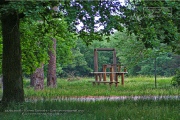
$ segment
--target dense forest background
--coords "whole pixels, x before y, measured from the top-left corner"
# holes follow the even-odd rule
[[[172,76],[176,74],[176,70],[179,69],[180,63],[179,58],[180,60],[180,55],[173,54],[168,46],[162,44],[160,48],[154,49],[146,49],[144,45],[141,41],[137,41],[135,35],[128,35],[125,31],[123,32],[114,32],[116,33],[110,36],[110,41],[106,40],[106,36],[102,37],[105,39],[102,41],[94,41],[91,45],[87,46],[83,43],[81,39],[78,39],[76,45],[72,50],[72,54],[73,56],[71,57],[72,61],[62,66],[61,63],[57,61],[57,66],[61,66],[62,67],[57,68],[57,76],[60,77],[73,77],[78,76],[85,77],[92,76],[92,75],[93,74],[89,73],[94,71],[94,52],[93,52],[95,48],[115,48],[116,50],[118,64],[122,65],[127,67],[128,73],[129,76],[146,75],[150,76],[155,74],[155,64],[156,66],[156,74],[160,76]],[[98,59],[99,71],[102,71],[102,67],[100,67],[104,64],[112,64],[113,54],[111,51],[99,51],[98,54]],[[156,60],[156,65],[155,63]]]

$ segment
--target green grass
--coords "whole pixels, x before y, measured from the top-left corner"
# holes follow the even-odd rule
[[[39,101],[35,103],[25,103],[22,105],[14,105],[7,108],[5,113],[0,113],[1,119],[2,120],[20,120],[18,119],[25,120],[56,120],[54,119],[63,120],[178,120],[180,117],[180,105],[178,100],[167,100],[169,101],[163,100],[158,101],[146,100],[141,101],[143,100],[136,101],[126,100],[124,101],[100,101],[92,102],[58,101]],[[19,112],[13,112],[13,110],[19,110]],[[23,108],[25,110],[20,110]],[[24,111],[23,115],[22,111]]]
[[[171,78],[161,77],[157,78],[157,88],[155,88],[154,82],[154,78],[152,77],[146,77],[140,76],[138,77],[126,77],[125,80],[125,84],[123,87],[120,83],[116,88],[114,84],[110,87],[109,84],[104,85],[103,82],[102,84],[93,86],[91,82],[94,78],[81,78],[80,80],[70,81],[66,80],[68,79],[58,79],[58,87],[56,88],[51,88],[45,87],[44,90],[36,91],[34,91],[34,89],[29,87],[29,81],[25,80],[24,85],[25,96],[26,98],[39,97],[48,98],[59,97],[63,97],[82,96],[139,96],[160,95],[180,95],[180,88],[171,86]],[[46,82],[45,85],[46,87]]]
[[[14,104],[10,106],[2,113],[0,113],[0,120],[42,120],[56,120],[54,119],[63,120],[178,120],[180,117],[180,100],[170,99],[166,100],[160,99],[162,100],[130,100],[110,101],[106,100],[102,101],[72,101],[60,99],[57,101],[51,99],[53,98],[62,97],[99,96],[136,96],[165,95],[180,95],[180,88],[171,86],[171,78],[161,77],[157,77],[157,88],[154,87],[154,77],[149,77],[140,76],[138,77],[125,77],[125,85],[116,87],[113,85],[110,87],[107,83],[106,85],[102,84],[93,86],[91,82],[94,78],[82,78],[79,80],[69,81],[66,79],[58,79],[58,88],[51,88],[45,87],[44,90],[36,91],[35,92],[33,88],[29,87],[29,80],[24,80],[24,89],[26,98],[44,98],[45,100],[34,102],[26,102],[20,105]],[[0,91],[0,95],[2,95],[2,91]]]

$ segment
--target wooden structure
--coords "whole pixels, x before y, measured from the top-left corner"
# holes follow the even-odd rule
[[[125,66],[122,72],[122,67],[124,66],[117,65],[116,58],[116,53],[115,49],[111,48],[96,48],[98,49],[94,49],[94,72],[92,72],[95,76],[95,81],[93,81],[94,86],[97,82],[98,84],[101,83],[105,83],[103,84],[109,83],[111,86],[112,82],[113,84],[114,82],[117,87],[119,82],[118,80],[118,76],[121,76],[121,84],[124,85],[124,74],[128,73],[127,72]],[[98,72],[98,54],[97,52],[99,51],[113,51],[113,64],[104,64],[102,67],[103,71],[102,72]],[[111,75],[110,76],[110,81],[107,81],[107,74]],[[110,70],[110,72],[106,72],[107,70],[108,67]],[[103,82],[102,80],[103,78]]]

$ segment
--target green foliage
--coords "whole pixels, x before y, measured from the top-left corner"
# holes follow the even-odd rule
[[[51,39],[56,39],[56,43],[57,43],[56,47],[56,51],[54,51],[57,56],[57,60],[58,62],[57,64],[59,67],[63,65],[68,63],[72,60],[71,57],[72,56],[71,49],[75,46],[76,36],[68,31],[66,22],[62,18],[61,20],[57,19],[52,19],[48,18],[48,24],[43,22],[44,21],[36,21],[29,19],[26,20],[21,23],[21,36],[22,42],[21,42],[23,54],[22,55],[22,61],[24,73],[29,74],[31,73],[42,64],[47,64],[48,62],[48,50],[52,50],[52,43]],[[61,71],[60,67],[57,72],[61,72]]]
[[[114,29],[121,31],[122,31],[124,27],[123,26],[120,22],[116,22],[121,18],[118,17],[120,8],[121,6],[120,2],[115,0],[111,0],[113,1],[77,1],[65,2],[65,4],[60,5],[60,10],[65,11],[65,14],[69,25],[71,25],[70,28],[70,30],[77,31],[77,32],[82,39],[87,45],[91,44],[94,40],[102,40],[102,37],[105,33],[105,35],[109,35],[113,32],[113,28]],[[76,25],[79,25],[81,22],[83,25],[81,29],[77,29]],[[100,26],[103,27],[105,28],[98,31],[98,30]],[[99,19],[96,18],[98,17]]]
[[[125,33],[128,31],[123,31],[125,32],[115,32],[115,34],[110,37],[110,42],[109,42],[111,47],[116,48],[117,54],[118,57],[121,64],[126,66],[128,70],[128,74],[131,75],[135,75],[139,74],[146,75],[153,75],[154,73],[154,59],[157,58],[157,71],[158,75],[167,76],[171,76],[175,74],[175,69],[179,67],[178,64],[179,62],[175,60],[177,60],[176,55],[171,54],[171,47],[164,44],[163,43],[159,44],[158,49],[147,49],[142,41],[139,41],[137,37],[133,34],[129,35]]]
[[[142,41],[138,41],[135,35],[134,34],[130,35],[126,34],[126,31],[122,31],[124,32],[115,32],[115,34],[110,37],[110,42],[109,42],[111,47],[116,48],[117,54],[118,59],[119,57],[119,62],[123,65],[127,67],[127,69],[128,69],[134,66],[140,61],[147,57],[148,55],[148,50],[146,50],[144,45]]]
[[[1,70],[2,66],[2,54],[3,50],[2,52],[3,48],[2,39],[1,30],[1,26],[0,29],[0,74],[2,74],[2,68]]]
[[[71,67],[67,67],[63,70],[66,71],[76,71],[77,75],[89,75],[89,74],[91,70],[92,72],[94,68],[94,54],[93,52],[94,48],[115,48],[116,50],[117,55],[118,59],[118,63],[127,67],[128,73],[128,75],[154,75],[154,60],[156,57],[157,61],[157,74],[163,76],[171,76],[175,74],[175,68],[176,70],[179,66],[179,56],[171,53],[171,47],[167,46],[164,44],[160,44],[159,49],[146,49],[142,41],[138,41],[136,36],[132,34],[133,35],[127,35],[125,30],[124,32],[117,32],[109,37],[110,41],[106,40],[107,36],[102,36],[103,41],[93,41],[92,44],[87,47],[86,46],[82,41],[81,39],[77,41],[77,47],[82,56],[80,58],[79,56],[79,60],[85,60],[87,64],[87,65],[79,67],[72,66]],[[108,52],[100,51],[99,50],[98,55],[99,71],[102,71],[102,66],[103,64],[112,63],[112,52]],[[78,53],[74,52],[74,57]],[[90,70],[90,71],[87,71],[87,67]],[[78,57],[77,60],[78,61]]]
[[[179,13],[178,15],[179,10],[179,6],[178,2],[172,1],[156,1],[152,2],[146,1],[134,1],[127,4],[131,7],[124,7],[124,13],[125,17],[123,22],[127,28],[129,33],[134,33],[137,37],[138,40],[142,40],[146,48],[156,48],[161,44],[159,43],[164,43],[172,46],[175,47],[177,42],[179,41],[179,22],[177,22],[179,18]]]
[[[172,79],[172,85],[175,86],[180,86],[180,70],[177,70],[176,74]]]
[[[20,33],[21,31],[21,37],[22,55],[22,62],[23,72],[26,74],[31,74],[37,68],[42,64],[46,64],[48,59],[48,55],[47,52],[48,48],[48,44],[52,44],[49,38],[45,35],[43,35],[42,28],[42,23],[34,21],[30,19],[24,20],[26,21],[21,22]]]

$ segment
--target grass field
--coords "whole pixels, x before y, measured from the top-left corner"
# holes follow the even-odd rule
[[[102,84],[93,86],[91,82],[94,78],[83,78],[75,80],[68,81],[67,79],[58,79],[58,88],[51,88],[45,87],[44,90],[36,91],[35,92],[33,88],[29,87],[29,80],[24,80],[25,99],[40,98],[45,98],[47,101],[36,101],[26,102],[20,105],[14,104],[6,109],[4,113],[0,113],[0,120],[42,120],[80,120],[179,120],[180,116],[180,100],[171,99],[167,100],[163,99],[159,100],[128,100],[110,101],[106,100],[102,101],[76,101],[64,100],[60,99],[56,101],[51,99],[58,97],[68,97],[95,96],[139,96],[180,96],[180,87],[175,87],[171,86],[171,78],[161,77],[157,77],[157,88],[155,88],[154,81],[154,77],[148,77],[141,76],[137,77],[125,77],[125,85],[116,87],[113,85],[110,87],[107,83],[106,85]],[[2,90],[0,94],[2,97]]]
[[[45,102],[41,101],[34,103],[25,103],[22,105],[14,105],[8,108],[5,112],[6,113],[0,113],[1,119],[2,120],[20,120],[18,119],[25,120],[179,120],[180,116],[180,105],[178,100],[171,100],[165,101],[167,100],[154,101],[150,100],[136,101],[124,100],[126,101],[101,101],[89,102],[67,101],[47,101]]]
[[[120,83],[116,88],[114,84],[110,87],[109,84],[104,85],[102,82],[100,85],[93,86],[91,81],[95,78],[82,78],[79,80],[75,80],[69,81],[66,79],[58,79],[58,87],[56,88],[49,88],[45,87],[45,89],[41,91],[34,91],[34,89],[29,87],[29,81],[26,80],[24,83],[25,96],[26,98],[35,97],[44,97],[49,98],[56,97],[60,97],[85,96],[139,96],[160,95],[158,96],[167,95],[180,95],[180,88],[178,87],[173,87],[171,84],[171,78],[161,77],[157,78],[157,88],[155,88],[154,82],[154,78],[152,77],[145,77],[141,76],[137,77],[126,77],[125,80],[125,84],[123,87]]]

